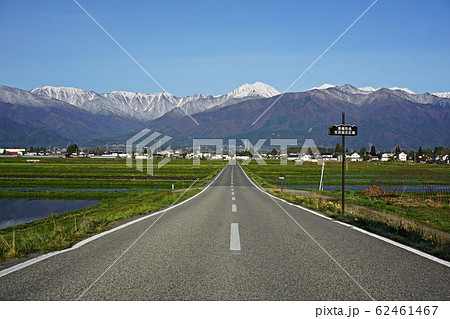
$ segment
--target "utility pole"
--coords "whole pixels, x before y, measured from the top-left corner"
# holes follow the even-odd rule
[[[330,126],[329,129],[329,135],[341,135],[342,137],[342,193],[342,214],[344,214],[345,210],[345,156],[346,158],[345,149],[345,136],[356,136],[358,128],[354,125],[345,125],[345,112],[342,112],[342,124],[338,125]]]
[[[346,158],[345,149],[345,135],[342,135],[342,215],[344,215],[345,209],[345,156]],[[345,125],[345,112],[342,112],[342,125]]]

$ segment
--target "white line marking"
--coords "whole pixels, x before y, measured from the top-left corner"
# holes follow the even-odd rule
[[[169,210],[169,208],[163,210],[155,212],[135,220],[129,222],[101,233],[97,234],[79,242],[73,246],[64,250],[56,251],[45,254],[16,265],[6,269],[0,271],[0,278],[9,274],[27,267],[39,262],[60,254],[62,254],[79,248],[95,240],[129,226],[165,212],[165,211]],[[195,195],[177,204],[172,206],[170,209],[171,210],[188,202],[199,196],[206,191],[221,174],[225,170],[226,166],[225,166],[214,179],[211,183],[206,186],[202,191]]]
[[[361,290],[366,293],[366,295],[374,301],[376,301],[375,300],[365,288],[361,286],[361,284],[352,277],[328,252],[325,248],[310,235],[308,231],[301,226],[281,205],[273,198],[272,199],[297,225],[298,227],[302,229],[302,230],[318,247],[339,267]]]
[[[240,251],[241,249],[240,240],[238,223],[232,223],[231,225],[230,244],[230,250],[235,251]]]
[[[236,195],[235,194],[232,190],[232,195]]]
[[[403,249],[420,256],[448,267],[450,268],[450,262],[443,260],[413,248],[399,243],[384,237],[375,234],[365,230],[352,225],[337,221],[331,218],[320,213],[299,205],[291,203],[285,200],[268,193],[258,185],[250,179],[243,169],[239,166],[244,174],[251,183],[260,191],[270,197],[291,206],[296,207],[307,212],[327,220],[333,221],[341,225],[352,229],[362,233],[390,244],[399,248]]]
[[[232,212],[237,212],[237,208],[236,204],[232,204]]]
[[[235,197],[232,197],[232,201],[235,201]]]

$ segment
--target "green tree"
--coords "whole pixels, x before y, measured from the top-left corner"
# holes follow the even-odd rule
[[[364,146],[360,149],[359,153],[361,156],[365,156],[367,152],[365,147]]]
[[[374,145],[371,145],[370,152],[371,155],[376,155],[377,154],[376,149]]]
[[[400,153],[401,151],[401,149],[399,145],[397,145],[395,151],[395,153]]]
[[[278,151],[274,148],[270,151],[270,155],[277,155],[278,153]]]
[[[334,151],[336,154],[340,154],[342,152],[342,148],[340,144],[338,143],[337,143]]]
[[[438,155],[444,155],[444,148],[441,146],[437,147],[435,147],[434,152],[433,152],[435,156]]]
[[[69,155],[69,156],[74,153],[78,154],[79,150],[80,150],[76,143],[72,144],[67,147],[67,152]]]
[[[417,153],[416,160],[418,162],[419,162],[423,156],[423,151],[421,146],[420,145]]]

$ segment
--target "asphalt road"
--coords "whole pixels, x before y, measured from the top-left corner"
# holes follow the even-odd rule
[[[272,198],[255,187],[238,165],[228,165],[206,191],[191,200],[164,213],[155,215],[94,240],[78,248],[62,253],[0,277],[0,300],[450,300],[450,267],[411,252],[343,225]]]

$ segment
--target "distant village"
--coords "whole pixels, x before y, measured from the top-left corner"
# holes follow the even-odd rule
[[[320,160],[319,156],[315,156],[311,149],[306,152],[302,152],[298,149],[292,148],[288,148],[287,153],[282,154],[276,149],[255,152],[253,151],[238,147],[234,154],[230,155],[227,149],[224,150],[223,154],[218,154],[213,150],[204,149],[206,150],[197,151],[177,149],[177,150],[168,149],[154,152],[150,155],[147,154],[148,150],[144,148],[142,152],[133,151],[133,156],[137,159],[148,159],[151,155],[154,159],[171,157],[172,160],[178,159],[227,160],[235,159],[240,160],[263,159],[284,159],[289,161],[306,162],[316,162]],[[364,147],[358,152],[346,150],[346,161],[353,162],[368,161],[391,162],[389,161],[404,162],[411,162],[435,164],[450,164],[450,148],[437,147],[433,150],[429,149],[424,150],[420,147],[418,151],[410,151],[408,152],[397,147],[395,151],[385,151],[377,152],[373,146],[368,153]],[[52,148],[35,147],[25,148],[0,148],[0,157],[21,157],[28,158],[30,162],[38,162],[40,157],[80,158],[107,159],[126,158],[130,156],[123,148],[119,147],[113,150],[89,149],[80,149],[76,144],[72,144],[65,148],[61,149],[56,147]],[[320,156],[323,161],[342,161],[342,152],[339,148],[339,143],[335,149],[329,149],[319,148]]]

